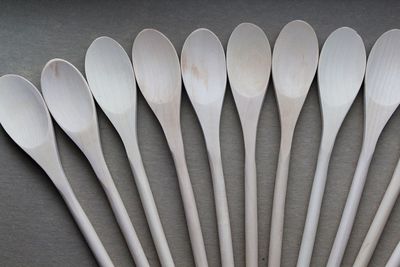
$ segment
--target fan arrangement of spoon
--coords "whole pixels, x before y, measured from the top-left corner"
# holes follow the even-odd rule
[[[181,128],[180,113],[182,82],[200,123],[208,154],[215,204],[221,263],[223,267],[235,266],[229,210],[220,146],[220,119],[228,79],[241,124],[245,154],[244,186],[245,200],[245,255],[247,267],[259,266],[256,152],[257,126],[271,74],[278,104],[281,129],[281,137],[272,208],[268,263],[269,267],[281,266],[286,191],[289,178],[294,175],[289,173],[292,142],[297,122],[310,87],[317,72],[322,120],[322,136],[297,263],[297,267],[310,267],[327,177],[329,163],[336,137],[352,104],[364,82],[364,131],[362,148],[347,199],[327,263],[328,267],[340,267],[354,223],[373,154],[381,132],[400,103],[400,30],[395,29],[385,32],[375,43],[367,59],[364,43],[356,31],[347,27],[337,29],[326,40],[320,53],[317,37],[312,27],[304,21],[295,20],[283,27],[271,52],[269,40],[261,28],[251,23],[242,23],[233,30],[225,51],[217,36],[208,29],[197,29],[189,35],[183,45],[180,58],[170,40],[156,29],[145,29],[138,34],[133,43],[132,61],[119,43],[108,37],[96,38],[87,50],[85,61],[86,79],[76,67],[62,59],[52,59],[44,66],[41,77],[41,94],[32,83],[18,75],[8,74],[0,77],[0,123],[9,136],[44,170],[61,194],[100,266],[114,266],[107,252],[75,195],[63,170],[57,148],[51,117],[81,150],[91,165],[106,195],[136,266],[145,267],[150,265],[127,211],[108,169],[102,150],[95,106],[95,100],[117,131],[125,147],[160,263],[164,267],[175,266],[173,254],[168,243],[142,160],[136,126],[136,107],[137,93],[136,84],[161,125],[174,162],[195,264],[199,267],[208,267],[208,262],[200,219],[186,161]],[[367,267],[400,192],[400,160],[389,185],[354,263],[358,267]],[[388,267],[400,266],[400,241],[387,263]]]

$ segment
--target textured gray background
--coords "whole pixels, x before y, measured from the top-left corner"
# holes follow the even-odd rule
[[[207,27],[218,35],[225,47],[231,32],[238,23],[246,21],[258,24],[266,33],[273,44],[281,28],[292,19],[306,19],[315,29],[321,44],[333,30],[341,26],[350,26],[357,30],[363,38],[368,52],[376,39],[385,31],[399,26],[400,3],[379,1],[348,1],[340,3],[333,1],[298,2],[290,1],[250,2],[186,2],[98,3],[84,2],[0,1],[0,74],[13,73],[25,76],[38,86],[41,69],[50,58],[59,57],[70,61],[83,71],[85,50],[96,37],[106,35],[113,37],[129,52],[135,35],[145,27],[157,28],[168,36],[179,52],[187,35],[197,27]],[[96,262],[61,198],[43,171],[0,129],[0,266],[95,266]],[[138,99],[138,128],[140,145],[144,161],[168,240],[177,266],[194,266],[174,166],[161,128],[140,93]],[[282,266],[294,266],[296,262],[316,160],[321,130],[321,122],[316,83],[314,81],[300,117],[294,137],[287,198]],[[332,156],[312,265],[321,267],[326,263],[357,161],[362,140],[363,118],[362,93],[360,93],[349,113],[339,134]],[[131,266],[133,263],[102,190],[85,158],[67,136],[56,126],[56,133],[62,162],[78,197],[117,266]],[[199,210],[210,266],[220,266],[216,223],[210,174],[204,142],[198,122],[185,92],[182,97],[182,124],[187,160]],[[237,266],[244,266],[244,211],[243,170],[244,164],[242,134],[232,95],[228,86],[222,114],[221,135],[223,162],[228,194],[236,262]],[[351,266],[391,176],[400,153],[400,113],[396,112],[386,127],[378,143],[355,224],[342,266]],[[259,219],[259,266],[266,266],[273,186],[276,169],[280,129],[276,103],[272,85],[269,87],[260,118],[257,143]],[[99,109],[98,114],[105,157],[152,266],[159,265],[122,143],[105,115]],[[396,205],[372,259],[371,266],[383,266],[400,237],[400,207]]]

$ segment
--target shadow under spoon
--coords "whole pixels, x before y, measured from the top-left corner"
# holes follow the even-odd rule
[[[115,216],[135,262],[139,266],[149,266],[149,264],[126,209],[107,166],[103,153],[100,140],[97,117],[94,101],[87,84],[81,73],[71,64],[65,60],[57,59],[53,59],[46,64],[42,72],[41,81],[43,95],[51,114],[63,130],[75,143],[81,150],[88,159],[102,186],[110,203]]]
[[[63,170],[60,160],[56,143],[53,126],[48,110],[39,92],[32,83],[20,76],[16,75],[5,75],[0,78],[0,123],[9,136],[33,159],[34,159],[50,178],[62,196],[92,251],[97,260],[98,264],[103,267],[112,267],[114,266],[111,260],[92,225],[77,199]]]
[[[322,117],[322,135],[312,189],[309,201],[307,215],[297,265],[299,267],[305,267],[310,265],[318,224],[321,206],[327,177],[329,162],[337,134],[347,113],[360,89],[365,74],[366,58],[365,46],[360,36],[353,29],[346,27],[342,27],[332,32],[325,42],[320,55],[318,70],[318,80]]]
[[[125,148],[134,176],[135,180],[157,252],[162,266],[167,267],[175,266],[173,260],[162,225],[142,160],[137,138],[136,109],[137,92],[135,79],[131,61],[125,51],[118,42],[108,37],[99,37],[90,46],[87,51],[85,61],[85,71],[90,89],[96,101],[107,116],[119,134],[124,144]]]
[[[134,41],[132,51],[132,59],[137,81],[140,89],[144,97],[154,113],[162,127],[172,154],[178,176],[178,180],[186,218],[193,253],[196,266],[200,267],[204,267],[208,266],[206,252],[198,212],[186,162],[180,122],[181,89],[181,72],[178,57],[175,49],[170,41],[161,32],[151,29],[145,29],[138,34]]]
[[[221,258],[221,266],[226,267],[234,267],[234,261],[229,213],[222,163],[220,147],[220,122],[221,112],[226,86],[226,65],[224,51],[222,46],[217,36],[207,29],[198,29],[191,33],[187,38],[183,46],[181,54],[181,65],[182,75],[186,90],[196,113],[203,131],[208,153],[212,177],[217,219]]]
[[[235,28],[229,39],[227,47],[227,69],[229,80],[241,123],[244,141],[245,153],[245,230],[246,264],[247,267],[253,267],[258,266],[258,236],[257,191],[256,152],[256,139],[258,122],[260,113],[267,89],[271,71],[271,50],[269,42],[265,34],[262,29],[255,25],[250,23],[242,23]]]
[[[390,30],[379,37],[372,49],[368,58],[365,77],[364,111],[365,113],[363,143],[356,169],[342,215],[340,223],[330,254],[327,265],[329,267],[339,267],[341,263],[351,232],[357,212],[373,154],[379,137],[384,127],[400,103],[400,50],[398,49],[400,45],[400,30]]]

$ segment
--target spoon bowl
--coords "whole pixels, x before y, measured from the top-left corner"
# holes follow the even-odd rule
[[[83,77],[75,67],[63,60],[57,59],[52,59],[45,66],[42,73],[42,91],[47,104],[53,116],[58,123],[63,126],[63,129],[72,132],[78,132],[91,126],[95,116],[95,108],[93,99],[91,96],[89,91],[83,85],[86,83]],[[47,90],[53,87],[56,83],[58,90]]]
[[[111,38],[105,36],[95,39],[86,52],[85,65],[86,74],[91,91],[97,102],[105,112],[113,114],[122,114],[132,109],[136,111],[136,83],[132,65],[127,54],[120,44]]]
[[[179,61],[175,49],[170,41],[161,32],[151,29],[145,29],[138,34],[134,42],[132,52],[133,63],[138,84],[140,85],[140,90],[148,102],[159,104],[171,102],[175,99],[180,99],[181,89],[181,75],[179,65]]]
[[[237,26],[230,36],[227,49],[228,53],[227,60],[229,80],[233,90],[238,94],[248,97],[253,97],[265,94],[269,80],[271,71],[271,50],[269,42],[265,34],[262,29],[255,25],[250,23],[243,23]]]
[[[317,37],[312,27],[304,21],[296,20],[287,24],[281,31],[275,43],[272,61],[272,74],[278,102],[282,101],[282,96],[293,98],[305,97],[309,90],[311,84],[314,78],[318,62],[318,53],[319,53]]]
[[[32,149],[41,145],[46,142],[49,137],[52,130],[51,120],[44,102],[41,96],[33,88],[35,86],[25,79],[17,75],[9,74],[1,77],[0,80],[1,95],[0,102],[0,122],[6,132],[21,148]]]
[[[348,106],[352,104],[359,90],[365,74],[366,60],[366,56],[365,47],[361,38],[353,29],[347,27],[343,27],[334,31],[327,39],[321,51],[318,69],[318,81],[321,106],[323,116],[332,111],[324,109],[326,107],[336,107],[345,105]]]
[[[394,29],[383,34],[376,42],[369,55],[365,77],[365,83],[366,89],[365,93],[367,101],[366,102],[366,110],[373,102],[385,106],[392,106],[395,110],[398,105],[400,97],[400,91],[399,87],[400,83],[400,53],[397,46],[400,42],[400,30]],[[386,76],[385,79],[381,79],[382,75]]]
[[[221,103],[224,96],[226,84],[226,66],[224,50],[217,36],[207,29],[197,29],[188,36],[183,46],[181,56],[181,62],[182,76],[184,81],[185,87],[191,101],[197,104],[206,105],[217,101]]]

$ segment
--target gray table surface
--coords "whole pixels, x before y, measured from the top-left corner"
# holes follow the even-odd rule
[[[85,50],[96,37],[106,35],[116,38],[130,54],[133,39],[140,30],[147,27],[157,28],[168,36],[179,52],[187,35],[197,27],[207,27],[216,33],[225,47],[230,34],[236,25],[245,21],[256,23],[263,28],[273,45],[280,30],[286,23],[294,19],[304,19],[314,27],[321,45],[331,32],[341,26],[354,27],[363,38],[368,52],[376,39],[385,31],[399,26],[400,3],[380,1],[326,1],[214,2],[106,2],[14,1],[0,1],[0,74],[13,73],[23,75],[39,87],[40,72],[47,61],[55,57],[64,58],[83,70]],[[95,260],[61,198],[44,172],[0,129],[0,266],[96,266]],[[193,260],[173,162],[160,126],[140,93],[138,99],[138,135],[143,158],[171,250],[177,266],[193,266]],[[317,155],[321,131],[321,122],[316,81],[314,81],[299,120],[294,137],[289,179],[285,219],[282,266],[294,266],[296,262]],[[363,122],[363,93],[360,92],[340,131],[332,156],[313,258],[311,266],[323,266],[327,260],[356,165],[362,140]],[[76,193],[116,266],[132,266],[133,262],[102,190],[88,162],[68,137],[56,126],[56,135],[63,165]],[[210,266],[220,266],[217,231],[211,179],[205,146],[200,127],[186,94],[183,92],[181,117],[187,160],[199,211]],[[221,140],[223,163],[229,201],[236,266],[244,266],[244,191],[243,180],[244,154],[241,128],[231,92],[228,86],[222,113]],[[352,264],[392,174],[400,153],[400,113],[396,112],[384,130],[377,146],[352,234],[344,258],[343,267]],[[270,84],[260,118],[257,143],[257,158],[259,217],[259,266],[266,266],[267,257],[272,197],[280,135],[278,112],[272,84]],[[138,233],[152,266],[159,266],[158,260],[125,153],[120,139],[105,115],[98,109],[100,132],[106,160]],[[400,238],[400,207],[396,205],[369,266],[383,266]]]

